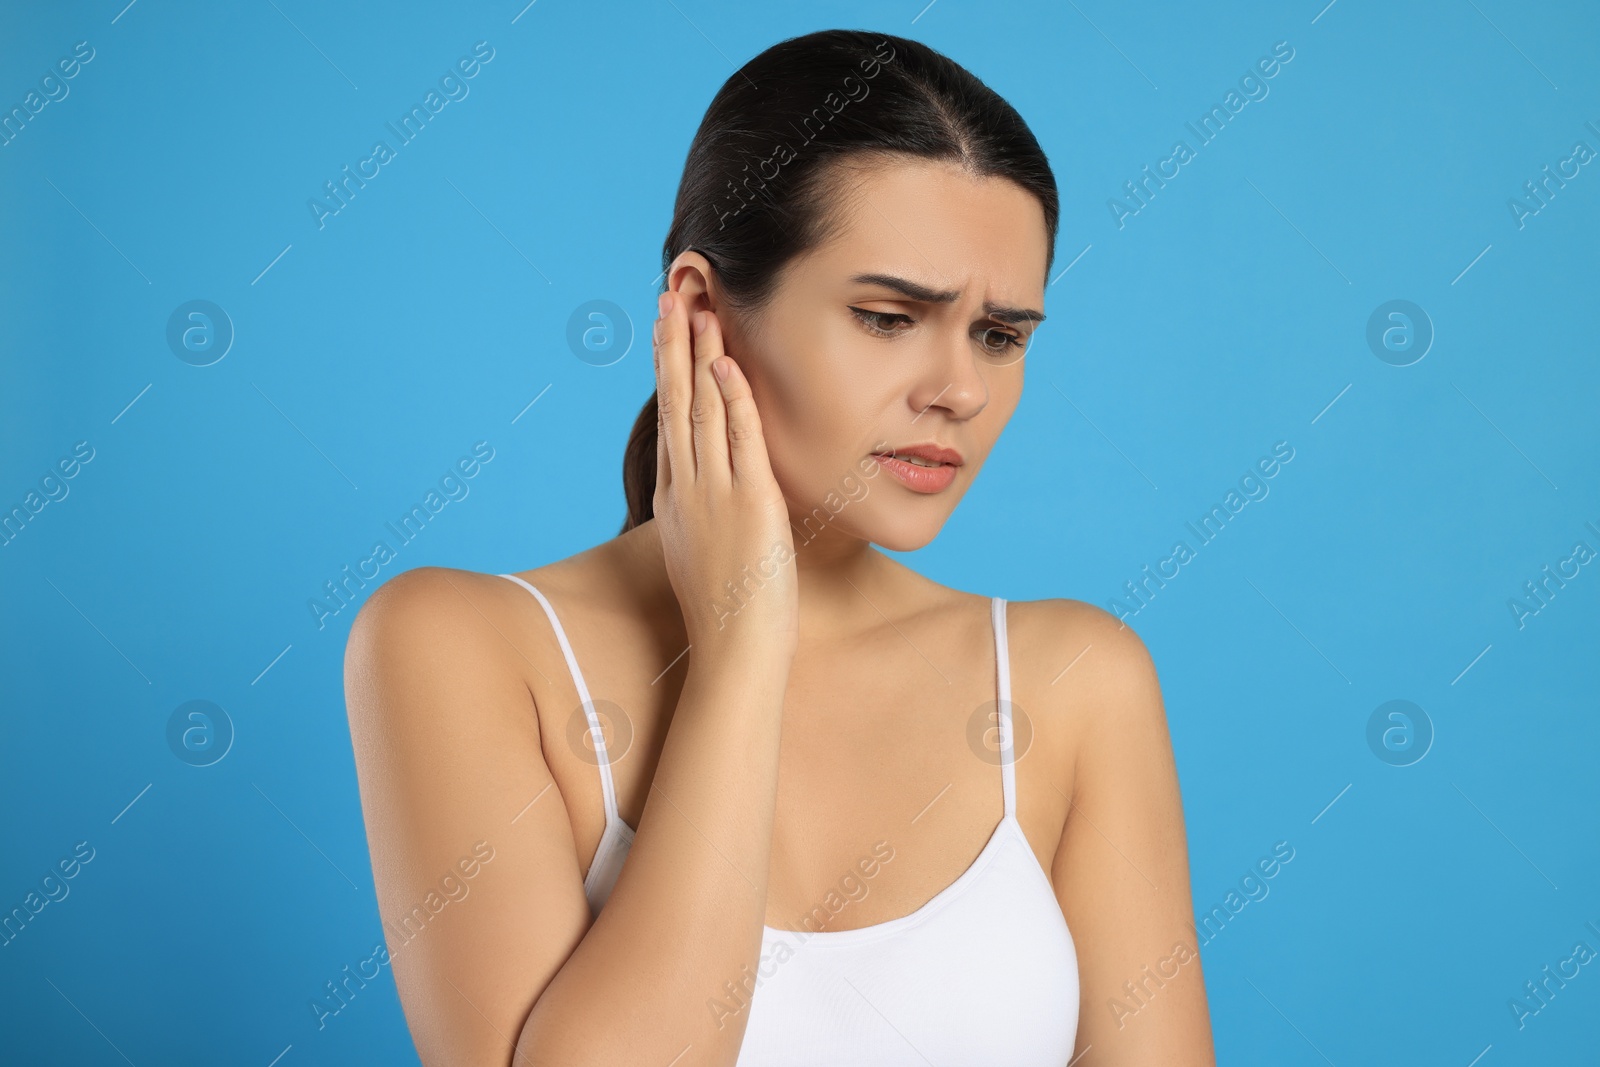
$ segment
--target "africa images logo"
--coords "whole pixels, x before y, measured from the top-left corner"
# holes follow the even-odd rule
[[[802,150],[826,130],[828,123],[849,104],[866,98],[871,89],[866,83],[878,75],[882,67],[895,59],[896,53],[886,39],[874,48],[873,58],[860,61],[861,79],[852,75],[844,78],[841,87],[843,93],[830,90],[820,104],[802,118],[800,129],[791,124],[800,141]],[[798,157],[798,152],[785,141],[775,145],[771,154],[757,163],[757,174],[751,176],[748,162],[742,169],[743,177],[737,186],[731,178],[727,183],[727,196],[736,206],[722,212],[718,229],[722,229],[756,198],[750,191],[751,178],[758,177],[757,192],[764,190],[767,184],[777,178],[782,167]]]
[[[397,147],[392,147],[385,139],[375,142],[368,157],[358,161],[353,173],[349,164],[344,165],[338,182],[330,180],[324,183],[325,198],[309,197],[307,204],[318,229],[324,229],[327,219],[340,213],[366,184],[381,173],[382,168],[397,157],[397,148],[410,144],[449,103],[466,99],[470,91],[468,81],[479,74],[483,66],[493,60],[496,51],[485,40],[474,44],[472,56],[464,56],[438,79],[438,92],[430,88],[420,104],[415,104],[398,119],[398,128],[394,122],[385,123],[396,139]]]

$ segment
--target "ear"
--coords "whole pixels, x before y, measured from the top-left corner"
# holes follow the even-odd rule
[[[685,300],[690,314],[697,310],[709,310],[716,314],[724,305],[720,295],[715,269],[703,254],[693,249],[688,249],[678,254],[667,271],[667,289],[680,294]]]

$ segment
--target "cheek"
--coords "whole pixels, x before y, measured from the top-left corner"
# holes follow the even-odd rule
[[[788,496],[805,498],[816,494],[848,474],[873,443],[869,436],[881,429],[881,404],[875,394],[882,389],[846,373],[840,365],[848,355],[813,337],[804,343],[764,349],[749,360],[749,375],[774,473]]]
[[[769,370],[751,382],[761,420],[765,445],[774,475],[786,498],[793,502],[804,503],[816,500],[826,484],[832,446],[839,440],[827,420],[827,408],[807,382],[790,372]]]

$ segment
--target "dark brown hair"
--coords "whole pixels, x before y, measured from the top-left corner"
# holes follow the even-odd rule
[[[1039,199],[1047,225],[1047,276],[1052,261],[1059,214],[1057,187],[1045,154],[1016,110],[965,68],[918,41],[869,31],[827,30],[787,39],[761,52],[726,80],[713,99],[690,145],[662,253],[663,271],[686,248],[702,253],[715,270],[720,293],[735,314],[757,312],[771,295],[784,265],[825,241],[839,221],[834,194],[851,170],[843,162],[865,166],[899,156],[955,162],[977,176],[1009,178]],[[652,391],[632,428],[625,452],[623,478],[627,509],[622,534],[652,517],[657,459],[657,395]]]

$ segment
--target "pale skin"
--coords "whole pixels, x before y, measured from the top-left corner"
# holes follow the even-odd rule
[[[770,304],[749,322],[726,306],[712,264],[692,250],[675,259],[654,341],[663,439],[653,520],[574,556],[520,573],[552,601],[593,696],[621,708],[607,739],[632,738],[612,766],[621,814],[637,838],[607,905],[591,925],[582,882],[605,826],[597,767],[572,722],[581,705],[547,618],[527,590],[491,574],[425,567],[387,581],[359,611],[346,652],[347,701],[378,896],[398,991],[424,1064],[734,1064],[749,1012],[715,1023],[707,1002],[758,960],[763,924],[790,930],[883,840],[896,854],[826,929],[857,929],[909,914],[950,884],[976,859],[1003,814],[999,767],[968,747],[968,720],[996,691],[988,597],[942,587],[882,553],[928,544],[969,487],[1021,398],[1027,341],[1043,308],[1047,237],[1040,205],[1021,187],[943,163],[897,160],[868,165],[848,182],[839,233],[787,269]],[[1081,989],[1075,1066],[1214,1065],[1201,960],[1175,961],[1176,945],[1196,952],[1179,786],[1155,667],[1135,631],[1081,600],[1046,599],[1007,603],[1015,721],[1033,737],[1017,761],[1018,819],[1076,940]],[[950,489],[919,495],[882,470],[863,476],[870,452],[932,440],[965,457]],[[480,840],[494,849],[461,897],[408,941],[396,928]],[[777,542],[793,557],[734,617],[718,613],[724,581],[769,555]],[[852,473],[865,488],[825,524],[805,520]],[[910,293],[862,274],[893,276],[922,287]],[[710,367],[722,356],[731,371],[720,385]]]

